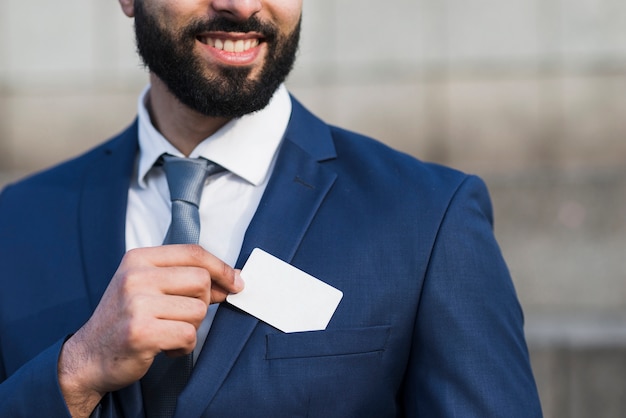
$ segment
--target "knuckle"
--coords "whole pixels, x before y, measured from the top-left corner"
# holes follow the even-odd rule
[[[123,258],[127,263],[134,264],[138,262],[141,257],[140,256],[140,249],[137,248],[127,251]]]
[[[204,292],[211,287],[211,276],[210,274],[207,270],[203,269],[198,269],[197,272],[197,282],[198,290],[200,293]]]
[[[150,282],[155,279],[149,274],[150,270],[144,267],[142,268],[140,267],[131,269],[125,272],[121,279],[122,279],[122,287],[126,294],[131,295],[138,292],[147,287]]]
[[[189,253],[191,257],[195,260],[200,260],[204,259],[205,251],[200,245],[196,244],[189,244],[187,247]]]
[[[126,305],[126,310],[127,314],[132,318],[140,318],[144,317],[145,312],[147,312],[150,305],[149,297],[147,295],[139,294],[131,295]]]
[[[201,279],[198,283],[198,287],[196,293],[196,297],[198,298],[198,302],[204,305],[205,312],[207,308],[207,304],[210,302],[210,296],[212,288],[212,282],[210,274],[205,271],[202,275]]]
[[[201,298],[207,293],[211,286],[211,278],[210,274],[207,270],[197,267],[199,268],[188,269],[186,277],[188,281],[187,282],[188,287],[189,285],[190,296],[197,297]]]
[[[149,335],[151,331],[151,327],[148,322],[140,319],[134,319],[136,320],[129,321],[126,326],[126,341],[129,348],[138,349],[141,345],[145,343],[146,339],[146,335]]]
[[[189,324],[184,324],[181,328],[181,332],[180,339],[181,337],[181,342],[185,347],[193,349],[195,347],[197,335],[196,337],[196,329],[193,325]]]
[[[194,319],[202,321],[206,315],[208,307],[202,300],[194,298],[191,302],[189,309],[189,311]]]
[[[222,277],[228,279],[228,283],[234,282],[234,272],[231,267],[226,264],[227,263],[222,263]]]
[[[121,275],[119,280],[122,293],[126,296],[130,296],[132,294],[132,290],[136,281],[136,273],[133,271],[127,271]]]

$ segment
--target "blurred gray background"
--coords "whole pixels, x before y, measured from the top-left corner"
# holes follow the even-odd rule
[[[626,2],[622,0],[456,0],[305,0],[304,34],[298,64],[287,85],[304,104],[331,123],[368,134],[421,159],[444,163],[482,176],[490,186],[496,215],[496,234],[507,259],[527,318],[526,332],[546,417],[626,417],[626,202]],[[124,128],[135,117],[136,97],[148,79],[134,51],[132,21],[123,16],[116,0],[0,1],[0,185],[86,150]]]

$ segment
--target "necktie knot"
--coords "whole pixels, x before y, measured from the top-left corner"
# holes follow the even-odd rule
[[[208,176],[224,171],[222,167],[205,159],[181,158],[165,154],[161,158],[161,163],[166,175],[172,203],[172,220],[163,244],[198,244],[200,231],[199,205],[205,181]]]
[[[169,155],[162,155],[162,165],[166,175],[170,194],[171,201],[180,200],[192,204],[198,208],[204,184],[208,176],[224,171],[222,167],[203,158],[182,158]]]

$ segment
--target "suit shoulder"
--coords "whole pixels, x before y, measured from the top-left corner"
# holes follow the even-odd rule
[[[413,156],[395,149],[376,139],[341,128],[330,126],[337,153],[337,160],[339,165],[345,165],[347,169],[356,170],[361,176],[364,174],[372,176],[371,181],[377,178],[382,182],[391,186],[395,185],[400,189],[439,192],[444,191],[453,192],[464,182],[469,178],[476,179],[476,177],[465,173],[456,169],[432,162],[425,162]]]
[[[62,185],[66,187],[79,183],[85,170],[92,166],[94,162],[101,158],[125,147],[129,149],[136,148],[136,122],[121,133],[92,148],[79,155],[60,163],[29,175],[8,185],[1,193],[5,194],[10,191],[14,192],[22,190],[28,190],[32,188],[49,187],[56,185]]]

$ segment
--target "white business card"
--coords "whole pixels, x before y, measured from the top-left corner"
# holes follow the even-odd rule
[[[341,291],[296,268],[260,249],[255,248],[241,271],[241,276],[245,283],[245,289],[237,294],[228,295],[227,302],[286,333],[324,330],[327,326],[343,296]]]

